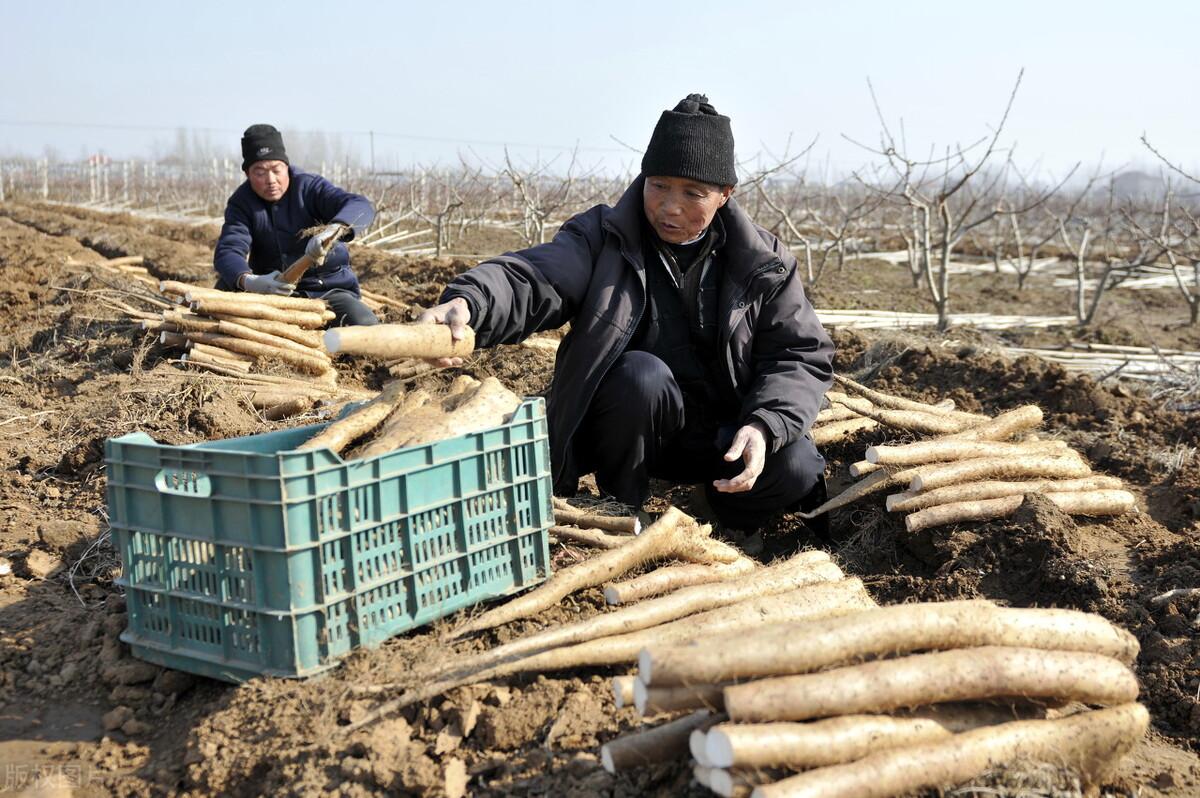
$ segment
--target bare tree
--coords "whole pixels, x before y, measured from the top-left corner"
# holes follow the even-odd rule
[[[573,151],[565,173],[556,179],[549,173],[554,161],[543,163],[538,161],[526,168],[518,168],[505,148],[505,165],[502,172],[512,184],[522,212],[522,236],[527,246],[544,243],[546,239],[546,228],[552,216],[565,215],[567,210],[584,204],[585,194],[577,190],[577,183],[583,175],[578,172],[577,151]]]
[[[998,145],[1021,82],[1023,69],[1015,82],[1002,115],[992,134],[966,147],[947,148],[941,157],[920,160],[908,154],[906,146],[892,135],[869,80],[868,85],[881,127],[882,146],[876,149],[859,144],[885,159],[886,172],[891,175],[891,190],[860,179],[863,184],[885,192],[912,208],[912,242],[918,264],[937,313],[939,330],[948,326],[950,303],[949,277],[952,252],[967,233],[1003,214],[1022,214],[1042,204],[1058,190],[1056,185],[1017,207],[1002,205],[1010,163],[992,171],[985,168],[998,152]],[[986,143],[982,154],[974,157],[971,152]]]
[[[1156,229],[1141,223],[1132,209],[1123,209],[1122,215],[1142,243],[1156,254],[1147,262],[1151,263],[1159,257],[1166,255],[1174,276],[1177,287],[1189,310],[1189,323],[1194,326],[1200,319],[1200,244],[1197,239],[1200,234],[1200,221],[1184,207],[1173,202],[1174,198],[1169,179],[1158,215]],[[1180,261],[1186,261],[1191,268],[1190,286],[1184,275],[1185,269]]]

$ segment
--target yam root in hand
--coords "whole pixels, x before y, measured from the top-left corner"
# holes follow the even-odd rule
[[[1137,679],[1125,664],[1101,654],[1008,647],[981,647],[883,660],[802,675],[776,677],[725,688],[725,709],[734,721],[805,720],[815,718],[886,711],[899,708],[951,701],[982,700],[1014,696],[1074,701],[1111,706],[1136,700],[1138,689]]]
[[[942,740],[876,752],[851,763],[820,768],[754,789],[753,798],[886,798],[930,788],[949,788],[970,780],[1003,763],[1033,761],[1068,767],[1078,772],[1088,794],[1110,776],[1117,763],[1146,734],[1150,715],[1142,705],[1132,703],[1103,710],[1084,712],[1060,719],[1019,721],[967,731]]]
[[[966,601],[894,605],[844,617],[742,631],[727,639],[708,639],[704,645],[652,646],[639,654],[639,679],[650,685],[704,684],[810,672],[851,664],[875,657],[906,654],[927,650],[947,650],[991,646],[1086,652],[1106,656],[1131,665],[1140,650],[1136,638],[1097,615],[1070,610],[1002,608],[981,600]]]
[[[475,348],[475,333],[470,327],[466,328],[463,340],[453,341],[449,326],[438,324],[415,324],[385,324],[331,329],[326,332],[324,338],[326,349],[331,353],[343,353],[388,360],[410,357],[423,358],[437,358],[469,355]]]

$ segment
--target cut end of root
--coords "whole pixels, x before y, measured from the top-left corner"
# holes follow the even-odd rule
[[[612,689],[615,707],[622,710],[626,705],[625,697],[626,695],[621,677],[615,677],[612,683]]]
[[[639,715],[645,716],[648,703],[648,689],[645,683],[639,678],[634,685],[634,707]]]
[[[879,456],[877,447],[872,446],[867,448],[864,458],[868,463],[877,464]]]
[[[323,336],[323,343],[326,351],[332,354],[336,353],[340,351],[340,343],[341,339],[340,332],[336,328],[325,332]]]
[[[607,743],[601,747],[600,756],[603,769],[611,775],[616,773],[616,769],[612,754]]]
[[[923,483],[921,475],[915,475],[911,481],[909,488],[909,492],[921,492],[923,489]]]
[[[710,766],[716,768],[732,768],[734,763],[734,755],[733,748],[728,735],[719,729],[711,729],[706,735],[705,754]]]
[[[738,793],[737,786],[731,773],[726,770],[714,767],[711,771],[710,776],[710,790],[723,798],[734,798]]]
[[[607,605],[619,605],[622,603],[619,591],[613,586],[606,586],[604,589],[604,598]]]
[[[705,767],[712,767],[712,763],[708,759],[706,749],[706,742],[707,732],[702,729],[694,729],[689,736],[689,750],[696,763]]]
[[[637,659],[638,671],[638,681],[647,684],[653,684],[652,675],[652,665],[653,657],[650,649],[644,648],[639,652]]]

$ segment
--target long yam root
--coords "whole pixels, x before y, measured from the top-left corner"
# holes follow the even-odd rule
[[[835,374],[834,378],[837,382],[853,391],[864,399],[881,408],[886,408],[936,414],[957,419],[968,424],[976,424],[988,421],[986,416],[954,410],[953,402],[950,402],[948,408],[943,402],[932,405],[877,391],[841,375]]]
[[[697,564],[687,564],[662,567],[632,579],[607,585],[604,589],[605,602],[610,605],[627,604],[641,599],[666,593],[686,587],[723,581],[747,574],[758,567],[754,560],[743,557],[731,563],[718,563],[713,565]]]
[[[473,672],[507,661],[549,649],[642,630],[702,612],[735,604],[755,597],[768,596],[823,582],[832,582],[844,578],[841,569],[826,558],[822,563],[800,553],[789,559],[755,571],[727,582],[694,586],[594,617],[551,628],[486,651],[467,661],[452,666],[454,673]],[[621,538],[632,543],[637,538]]]
[[[975,521],[1006,517],[1016,511],[1024,501],[1024,495],[1012,495],[999,498],[976,501],[967,501],[934,506],[913,513],[905,518],[906,529],[910,532],[917,532],[932,527],[969,521]],[[1121,515],[1130,511],[1135,507],[1135,497],[1125,490],[1099,490],[1061,493],[1048,492],[1043,495],[1067,514],[1098,517]]]
[[[806,720],[812,718],[885,711],[905,707],[952,701],[982,700],[1014,696],[1074,701],[1111,706],[1136,700],[1138,689],[1136,677],[1123,662],[1098,654],[1005,647],[984,647],[903,657],[796,676],[775,677],[725,688],[725,707],[734,721]]]
[[[1121,489],[1123,484],[1119,478],[1102,475],[1093,475],[1087,477],[1060,480],[1048,479],[1021,481],[985,481],[956,484],[924,492],[907,492],[894,494],[887,497],[885,506],[889,512],[912,512],[943,504],[968,501],[975,501],[1029,493],[1041,493],[1052,492],[1059,493]]]
[[[637,519],[633,517],[625,517],[613,516],[581,510],[563,502],[555,501],[554,514],[556,523],[587,528],[592,528],[632,535],[637,533]]]
[[[872,419],[888,427],[926,434],[948,434],[962,431],[972,424],[977,424],[979,420],[965,421],[945,415],[925,411],[884,409],[876,407],[864,399],[847,398],[838,403],[853,410],[861,416]]]
[[[1099,616],[1072,610],[1002,608],[982,600],[895,605],[851,616],[741,631],[734,637],[707,640],[704,645],[665,646],[657,643],[639,654],[639,679],[651,685],[702,684],[810,672],[847,665],[874,657],[908,654],[925,650],[946,650],[990,646],[1086,652],[1106,656],[1131,665],[1140,649],[1135,637]]]
[[[910,482],[909,489],[913,491],[923,491],[982,479],[1031,477],[1038,478],[1074,478],[1088,476],[1092,470],[1075,451],[1069,451],[1063,455],[1028,455],[1017,457],[985,457],[949,463],[919,467]]]
[[[428,700],[452,689],[518,673],[554,671],[578,667],[628,664],[636,660],[639,651],[651,642],[681,642],[744,627],[752,623],[794,621],[860,612],[876,606],[859,579],[849,578],[835,582],[816,584],[775,595],[763,596],[689,616],[663,625],[549,650],[462,677],[427,683],[381,705],[357,722],[341,727],[340,733],[348,734],[413,704]],[[376,687],[393,688],[393,684]]]
[[[460,637],[533,615],[555,605],[568,595],[582,589],[597,586],[644,563],[671,557],[692,537],[704,534],[695,521],[676,508],[671,507],[653,524],[626,545],[611,550],[557,573],[541,586],[475,618],[456,631],[453,636]]]
[[[639,680],[635,680],[634,689],[634,705],[639,715],[644,717],[662,713],[675,712],[682,710],[709,709],[720,711],[723,707],[723,689],[726,685],[684,685],[665,687],[649,687]]]
[[[932,440],[897,446],[871,446],[866,451],[865,458],[868,463],[886,465],[913,465],[962,460],[984,457],[1011,457],[1027,455],[1062,453],[1068,449],[1064,441],[1043,441],[1016,443],[1008,443],[992,441],[956,441]]]
[[[942,440],[981,441],[987,440],[1004,441],[1016,434],[1039,426],[1044,418],[1040,408],[1035,405],[1026,405],[1007,412],[960,432],[941,437]]]
[[[601,747],[601,762],[604,769],[611,774],[629,769],[682,758],[687,754],[689,737],[694,730],[707,728],[720,720],[722,716],[702,710],[654,728],[612,740]]]
[[[857,435],[858,433],[878,427],[880,422],[866,418],[856,418],[843,421],[838,421],[811,428],[810,435],[816,446],[826,446]]]
[[[1069,767],[1080,773],[1085,789],[1094,789],[1110,776],[1119,759],[1130,751],[1145,734],[1149,724],[1149,714],[1141,704],[1129,704],[1054,720],[1024,720],[963,732],[947,739],[876,752],[851,763],[816,769],[754,790],[752,798],[886,798],[930,788],[949,788],[974,778],[1002,763],[1034,761]]]
[[[355,440],[372,431],[392,412],[404,396],[399,383],[389,383],[380,396],[341,419],[332,423],[297,448],[301,450],[306,450],[326,447],[335,453],[339,453]]]
[[[614,549],[629,542],[635,538],[629,536],[609,534],[599,529],[582,529],[570,526],[555,525],[550,527],[549,532],[552,537],[559,542],[571,542],[594,548],[605,549]]]

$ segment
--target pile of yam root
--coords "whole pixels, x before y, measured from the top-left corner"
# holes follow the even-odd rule
[[[507,423],[522,400],[492,376],[480,381],[462,374],[439,396],[423,390],[404,391],[401,379],[386,384],[379,395],[323,429],[298,447],[300,450],[326,448],[349,459],[373,457],[399,448],[429,443],[481,431]]]
[[[255,387],[250,395],[251,404],[271,421],[308,411],[315,403],[338,394],[336,370],[321,341],[321,328],[334,317],[322,300],[229,292],[172,281],[161,281],[158,286],[161,293],[176,304],[162,311],[159,318],[142,320],[143,329],[158,332],[161,345],[183,351],[179,359],[188,366],[234,378]],[[277,365],[304,376],[271,373]]]
[[[691,713],[606,743],[600,757],[610,772],[692,756],[696,781],[722,796],[856,798],[901,795],[921,789],[948,789],[1002,767],[1037,762],[1072,769],[1088,791],[1109,779],[1118,762],[1145,734],[1150,717],[1137,701],[1138,683],[1130,667],[1139,650],[1134,637],[1098,616],[1069,610],[1001,608],[987,601],[954,601],[827,612],[809,619],[767,622],[686,642],[654,641],[639,653],[637,676],[614,679],[614,692],[632,698],[642,715],[693,709]]]
[[[401,349],[394,362],[408,364],[391,372],[398,377],[408,377],[434,369],[418,358],[443,356],[443,350],[460,351],[448,341],[427,345],[430,325],[384,325],[374,328],[321,332],[335,316],[323,300],[230,292],[165,279],[156,286],[169,305],[156,314],[135,312],[144,330],[158,333],[162,346],[183,351],[179,360],[188,366],[233,378],[252,387],[250,403],[271,421],[304,413],[318,403],[331,403],[331,397],[361,398],[362,392],[338,389],[336,372],[327,343],[331,336],[383,336],[383,328],[400,331]],[[383,296],[364,293],[364,301],[373,307],[391,307],[407,310],[408,306]],[[149,280],[141,273],[132,276],[143,281]],[[293,372],[299,376],[280,374],[279,370]],[[362,332],[381,329],[380,333]]]
[[[647,727],[605,743],[599,757],[609,773],[692,757],[696,780],[722,795],[793,796],[892,796],[927,787],[952,787],[996,768],[1036,761],[1072,768],[1086,785],[1100,784],[1148,728],[1131,665],[1139,650],[1135,638],[1098,616],[1067,610],[1002,608],[984,600],[879,607],[858,578],[848,578],[824,551],[804,551],[764,567],[710,536],[711,530],[673,507],[637,535],[634,519],[597,515],[555,500],[559,539],[592,544],[599,553],[559,572],[541,586],[471,618],[448,634],[452,640],[534,616],[582,589],[602,587],[610,609],[589,618],[550,628],[410,674],[404,682],[358,687],[354,694],[379,701],[366,716],[341,729],[347,735],[412,705],[460,687],[519,674],[604,666],[633,670],[612,680],[616,707],[634,707]],[[661,566],[628,580],[626,574],[653,563]],[[569,529],[594,532],[579,539]]]
[[[811,434],[818,445],[827,445],[879,426],[931,438],[903,444],[870,446],[862,461],[850,465],[851,476],[863,478],[807,515],[811,517],[830,511],[877,492],[895,490],[885,501],[888,511],[906,513],[905,526],[911,532],[953,523],[1008,517],[1022,504],[1025,494],[1038,493],[1070,515],[1114,516],[1135,510],[1135,499],[1115,477],[1094,474],[1086,461],[1063,441],[1040,439],[1034,432],[1044,420],[1040,408],[1029,404],[993,417],[955,410],[949,401],[934,406],[879,392],[837,374],[834,379],[847,391],[827,393],[828,407],[820,412]]]

